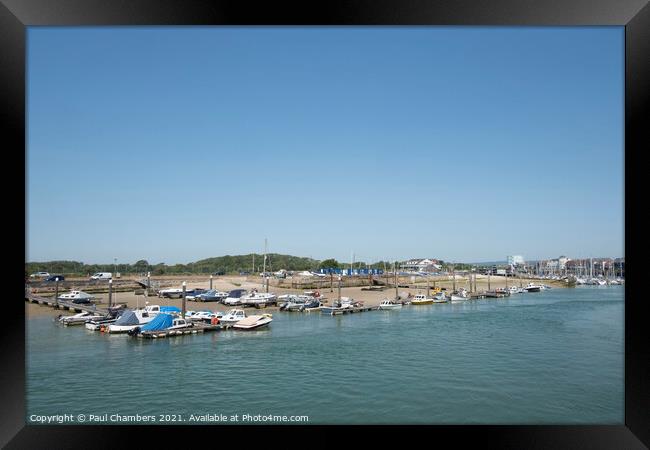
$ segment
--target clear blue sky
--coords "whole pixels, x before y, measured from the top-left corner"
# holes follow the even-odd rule
[[[28,28],[27,261],[67,259],[93,263],[132,263],[141,258],[153,263],[184,263],[212,256],[263,251],[265,237],[272,252],[349,261],[353,250],[357,261],[433,256],[448,261],[499,261],[513,253],[527,258],[624,256],[624,29],[620,27],[548,28],[509,27],[297,27],[184,27]]]

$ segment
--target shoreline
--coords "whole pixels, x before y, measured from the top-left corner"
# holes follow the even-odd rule
[[[131,289],[121,292],[113,291],[113,304],[125,303],[128,308],[142,308],[147,304],[154,305],[182,307],[182,299],[172,299],[142,294],[143,289]],[[352,287],[341,287],[341,296],[363,301],[365,306],[378,306],[383,299],[395,297],[395,287],[388,287],[382,290],[368,291],[363,289],[368,286],[356,286]],[[261,281],[256,283],[243,276],[223,276],[213,279],[213,288],[222,291],[228,291],[239,288],[250,290],[255,288],[260,292],[265,292],[265,288]],[[189,276],[171,279],[167,277],[151,281],[170,281],[175,288],[174,280],[179,286],[182,281],[187,281],[188,290],[194,288],[209,289],[210,281],[203,276]],[[70,314],[74,312],[49,307],[33,303],[26,303],[26,318],[32,316]],[[194,310],[224,311],[240,306],[231,306],[216,302],[198,302],[186,300],[186,310]],[[538,282],[542,281],[553,288],[567,288],[566,283],[553,280],[517,279],[508,278],[507,282],[508,286],[519,285],[525,286],[530,282]],[[410,294],[426,294],[427,286],[426,281],[417,283],[409,283],[412,287],[398,287],[398,293],[403,298]],[[324,298],[325,304],[329,305],[338,298],[337,281],[330,288],[328,279],[327,286],[318,290]],[[290,294],[301,294],[305,289],[294,289],[283,287],[269,286],[269,292],[277,295]],[[444,288],[447,292],[451,293],[454,283],[452,279],[435,279],[435,287]],[[505,277],[490,276],[490,290],[505,287],[506,283]],[[273,313],[279,311],[279,306],[269,306],[265,308],[245,307],[245,311],[258,313],[267,312]],[[487,276],[477,275],[476,285],[478,292],[488,290]],[[108,293],[96,293],[95,302],[100,308],[108,305]],[[469,288],[469,283],[467,278],[456,277],[456,288]],[[434,289],[434,280],[431,280],[430,287]],[[59,293],[67,292],[60,289]]]

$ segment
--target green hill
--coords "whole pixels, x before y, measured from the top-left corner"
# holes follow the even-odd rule
[[[151,265],[145,260],[140,260],[133,264],[118,264],[117,271],[123,274],[145,273],[149,271],[154,275],[171,274],[206,274],[221,272],[232,274],[244,271],[251,272],[262,272],[264,257],[260,254],[254,254],[254,261],[255,267],[253,267],[253,254],[246,255],[228,255],[204,259],[186,264],[169,265],[162,263]],[[113,264],[86,264],[76,261],[50,261],[48,262],[26,262],[25,267],[25,276],[40,271],[46,271],[52,274],[73,275],[85,276],[97,272],[113,272],[117,270]],[[275,271],[282,269],[291,271],[304,270],[317,270],[320,261],[309,258],[271,253],[267,254],[266,271]]]

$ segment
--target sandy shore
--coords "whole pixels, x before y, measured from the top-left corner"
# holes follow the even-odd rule
[[[146,297],[142,294],[135,295],[135,291],[113,293],[113,302],[124,303],[130,308],[144,307],[146,303],[182,307],[182,299],[171,299],[154,296]],[[342,287],[340,295],[363,301],[366,306],[377,306],[384,298],[395,298],[395,288],[388,288],[382,291],[366,291],[359,287]],[[213,279],[213,288],[224,291],[241,288],[250,290],[256,288],[261,292],[265,291],[263,284],[245,280],[247,277],[231,276],[226,276]],[[180,287],[181,281],[187,281],[187,289],[198,288],[209,288],[209,280],[202,276],[184,277],[178,276],[167,280],[172,282],[173,287]],[[72,314],[71,312],[56,310],[49,307],[31,303],[26,303],[26,316],[48,315],[54,317],[60,314]],[[186,301],[186,310],[199,310],[226,311],[232,307],[216,302],[202,302]],[[405,297],[409,294],[426,293],[427,286],[426,281],[417,283],[418,288],[398,288],[400,296]],[[329,304],[338,297],[338,290],[335,282],[332,290],[328,287],[320,290],[321,294]],[[507,280],[503,277],[490,277],[489,289],[505,287]],[[280,295],[289,293],[300,294],[303,290],[282,288],[270,286],[268,291]],[[435,287],[446,288],[450,293],[453,289],[453,279],[443,280],[439,278],[435,281]],[[478,275],[476,284],[479,291],[488,290],[488,282],[487,277]],[[508,286],[517,285],[526,286],[529,281],[540,282],[540,280],[516,279],[507,279]],[[95,294],[98,307],[107,306],[109,294]],[[456,288],[469,288],[468,279],[456,276]],[[251,307],[246,309],[252,312],[273,312],[278,311],[278,307],[268,307],[262,310]],[[566,287],[565,283],[548,280],[542,280],[542,284],[547,284],[553,287]],[[429,285],[433,288],[434,284],[432,280]],[[177,282],[178,286],[174,285],[173,281]]]

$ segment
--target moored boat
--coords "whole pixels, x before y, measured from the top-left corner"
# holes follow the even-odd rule
[[[383,310],[390,310],[399,309],[403,306],[401,302],[398,302],[394,300],[388,299],[383,299],[378,307],[378,309]]]
[[[77,314],[69,316],[59,316],[58,321],[62,324],[66,326],[73,325],[78,325],[86,323],[87,321],[103,319],[105,315],[88,312],[82,312]]]
[[[240,309],[231,309],[219,319],[219,322],[225,325],[233,325],[238,322],[246,318],[247,316],[244,310]]]
[[[141,327],[155,318],[157,314],[151,314],[146,310],[127,310],[114,322],[109,324],[103,328],[107,333],[125,333],[132,330],[137,327]],[[100,332],[102,329],[100,325]]]
[[[540,292],[543,286],[534,284],[531,281],[524,289],[528,292]]]
[[[428,297],[424,294],[418,294],[411,298],[410,300],[410,304],[415,305],[428,305],[433,304],[434,300],[432,297]]]
[[[439,292],[433,296],[433,303],[445,303],[449,302],[449,297],[446,296],[445,292]]]
[[[76,303],[80,304],[85,303],[90,303],[90,301],[94,299],[94,296],[82,291],[78,290],[71,290],[70,292],[65,294],[59,295],[58,299],[65,301],[71,301],[72,303]]]
[[[451,293],[450,298],[451,302],[455,302],[462,301],[470,300],[470,296],[468,292],[465,289],[461,288],[455,293]]]
[[[239,330],[249,330],[256,329],[267,326],[272,322],[272,314],[263,314],[261,315],[252,315],[245,318],[237,322],[232,327]]]
[[[242,305],[256,306],[263,306],[267,304],[274,303],[277,299],[276,295],[271,293],[260,293],[255,290],[253,290],[250,294],[242,296],[240,301]]]
[[[236,289],[230,291],[227,296],[223,301],[224,304],[229,305],[242,305],[242,297],[246,295],[247,291],[244,289]]]

